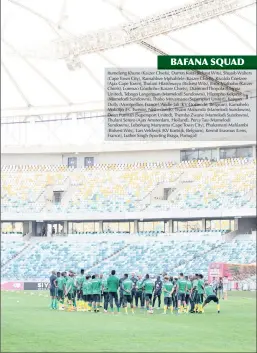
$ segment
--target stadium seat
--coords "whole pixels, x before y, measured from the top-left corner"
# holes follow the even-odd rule
[[[109,274],[112,269],[116,269],[119,276],[127,272],[145,273],[157,275],[166,271],[176,276],[181,271],[185,273],[201,273],[207,277],[209,263],[214,262],[240,263],[244,264],[256,262],[256,242],[247,240],[243,241],[235,240],[231,243],[227,243],[220,240],[197,240],[170,240],[170,235],[162,239],[141,234],[132,236],[127,234],[120,234],[116,233],[115,236],[120,236],[120,240],[114,240],[112,235],[100,234],[96,235],[88,234],[91,239],[78,241],[70,236],[64,240],[62,239],[50,241],[38,241],[34,239],[30,242],[9,242],[2,240],[2,265],[11,259],[2,269],[2,278],[6,280],[46,280],[52,270],[67,271],[71,270],[78,271],[84,267],[87,272]],[[92,236],[99,237],[103,236],[109,238],[105,240],[92,241]],[[15,256],[23,250],[20,256]]]
[[[150,210],[193,209],[197,210],[206,209],[256,208],[256,160],[245,159],[227,159],[214,162],[202,160],[187,161],[176,164],[169,162],[124,164],[98,165],[80,169],[69,168],[65,166],[2,166],[2,177],[1,212],[24,213],[36,213],[45,212],[58,213],[65,212],[70,214],[78,212],[134,212],[142,210]],[[59,205],[54,205],[52,201],[47,199],[47,186],[62,186],[68,181],[67,191],[71,190],[69,199]],[[160,201],[156,198],[150,202],[146,199],[158,186],[169,183],[173,185],[173,191],[167,200]]]

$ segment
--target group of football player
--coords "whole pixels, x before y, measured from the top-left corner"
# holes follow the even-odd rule
[[[105,314],[109,311],[114,313],[114,302],[118,313],[122,307],[125,313],[128,314],[128,303],[133,314],[135,313],[135,308],[146,309],[147,313],[151,314],[158,300],[157,309],[161,309],[162,298],[164,299],[163,314],[167,314],[168,309],[172,313],[180,314],[183,313],[203,313],[206,305],[212,301],[217,304],[217,312],[220,313],[220,308],[219,299],[217,293],[218,287],[215,281],[211,284],[205,281],[202,274],[196,274],[192,276],[185,276],[181,272],[178,277],[172,277],[165,273],[154,278],[147,274],[145,276],[132,274],[124,274],[121,278],[117,277],[115,270],[111,271],[110,275],[106,276],[99,274],[85,275],[83,268],[77,276],[73,271],[65,272],[57,272],[53,271],[50,280],[51,309],[60,309],[60,310],[93,312],[98,313],[102,307]]]

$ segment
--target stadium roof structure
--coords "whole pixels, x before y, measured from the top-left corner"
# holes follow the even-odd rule
[[[58,131],[65,130],[62,123],[81,119],[90,127],[86,136],[80,138],[89,140],[91,135],[95,141],[102,141],[104,132],[104,76],[105,68],[140,67],[156,67],[157,55],[198,55],[252,55],[256,53],[256,0],[172,0],[151,1],[145,0],[1,0],[2,29],[1,40],[2,51],[1,62],[1,79],[2,125],[29,124],[34,126],[38,122],[59,122],[63,127],[58,126]],[[66,126],[70,134],[71,124]],[[38,141],[39,135],[34,134],[34,138]],[[26,137],[31,136],[31,132],[26,132]],[[100,138],[96,140],[96,132]]]

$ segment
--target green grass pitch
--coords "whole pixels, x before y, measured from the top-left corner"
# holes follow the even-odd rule
[[[1,329],[2,333],[1,346],[1,352],[151,352],[256,352],[256,292],[229,292],[228,301],[221,301],[221,314],[216,314],[216,306],[213,302],[207,306],[204,315],[191,314],[173,315],[161,315],[163,310],[155,310],[153,315],[146,315],[144,310],[138,309],[134,316],[129,312],[127,317],[122,310],[120,315],[112,315],[100,313],[68,312],[54,311],[49,308],[50,298],[46,296],[49,292],[25,292],[1,292]]]

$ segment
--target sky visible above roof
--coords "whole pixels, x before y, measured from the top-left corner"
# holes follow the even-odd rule
[[[247,4],[253,2],[254,4],[233,12],[174,31],[171,31],[145,39],[145,43],[156,49],[156,51],[150,50],[138,40],[127,45],[79,56],[81,69],[71,70],[65,60],[52,57],[51,49],[56,41],[67,41],[91,33],[95,33],[103,29],[107,32],[113,28],[144,19],[148,16],[155,16],[160,13],[171,11],[198,2],[191,0],[81,0],[1,0],[1,47],[2,51],[1,62],[1,100],[2,126],[2,145],[46,145],[102,143],[104,139],[104,76],[105,68],[139,68],[144,67],[155,68],[157,64],[157,50],[170,55],[254,55],[256,51],[256,2],[249,0],[198,0],[218,5],[228,2]],[[76,121],[75,112],[87,112],[85,118]],[[51,115],[55,115],[56,122],[49,122]],[[65,121],[66,113],[69,120]]]
[[[157,1],[139,0],[1,0],[2,12],[2,58],[1,62],[2,68],[1,88],[2,116],[8,115],[26,113],[34,109],[48,108],[48,111],[64,111],[69,107],[80,106],[79,110],[103,107],[104,93],[104,69],[110,67],[156,67],[156,54],[135,42],[128,45],[96,53],[87,54],[80,57],[83,67],[78,70],[71,71],[64,60],[56,59],[47,59],[39,56],[43,48],[48,48],[56,40],[73,38],[87,33],[110,28],[134,21],[192,3],[192,1],[176,0],[163,0]],[[255,55],[256,32],[254,27],[256,23],[255,4],[229,14],[176,31],[149,38],[147,42],[167,54],[182,55],[194,54],[211,55]],[[40,53],[36,57],[32,57],[27,53],[31,51]]]

